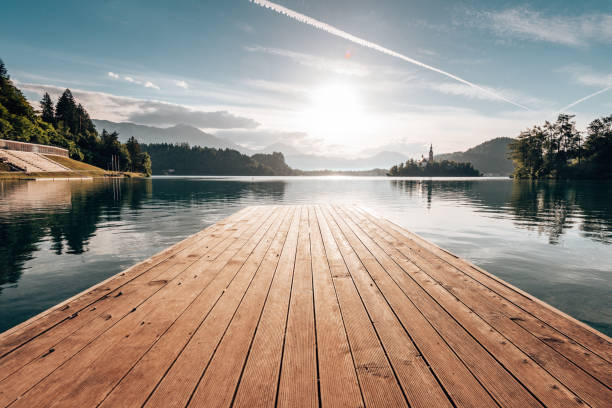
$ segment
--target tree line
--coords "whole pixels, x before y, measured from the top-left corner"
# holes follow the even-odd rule
[[[36,112],[19,89],[11,81],[4,63],[0,59],[0,138],[25,142],[56,146],[66,148],[71,158],[103,168],[109,168],[113,156],[118,158],[119,170],[151,173],[151,161],[149,156],[141,150],[137,140],[132,137],[126,144],[121,143],[116,132],[110,133],[104,130],[99,134],[85,108],[77,102],[69,89],[65,89],[55,105],[48,93],[44,94],[40,102],[40,112]]]
[[[459,162],[444,160],[440,161],[428,162],[423,166],[412,158],[404,163],[398,165],[394,165],[388,172],[388,176],[421,177],[477,177],[481,175],[479,171],[473,167],[472,163],[464,162]]]
[[[537,125],[520,133],[517,139],[510,143],[510,157],[514,163],[514,177],[537,179],[545,178],[564,179],[607,179],[612,178],[612,115],[593,120],[588,126],[585,133],[578,131],[574,119],[574,115],[560,114],[555,122],[546,121],[543,125]]]
[[[285,162],[283,154],[278,152],[270,154],[256,154],[251,157],[232,149],[220,149],[196,146],[191,146],[187,143],[179,144],[160,143],[156,144],[141,145],[143,150],[149,154],[153,163],[152,168],[153,174],[207,175],[292,175],[293,171]]]

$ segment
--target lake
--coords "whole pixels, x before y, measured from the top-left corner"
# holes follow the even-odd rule
[[[612,336],[612,182],[534,182],[495,178],[435,179],[343,177],[154,177],[149,179],[124,179],[61,181],[0,181],[0,332],[5,330],[152,255],[248,205],[279,203],[351,203],[358,204],[430,240],[607,334]]]

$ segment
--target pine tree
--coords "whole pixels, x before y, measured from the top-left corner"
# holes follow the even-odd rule
[[[42,120],[46,122],[51,124],[55,124],[55,112],[52,100],[46,91],[43,97],[40,102],[41,112],[41,116]]]
[[[67,88],[58,100],[55,110],[55,117],[56,123],[63,122],[66,127],[70,129],[73,134],[77,133],[79,125],[78,126],[77,107],[74,98],[70,90]]]
[[[2,59],[0,59],[0,79],[4,79],[6,80],[10,79],[8,72]]]

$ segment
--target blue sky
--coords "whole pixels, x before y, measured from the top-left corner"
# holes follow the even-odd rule
[[[419,155],[431,141],[438,152],[461,150],[496,136],[515,136],[521,129],[554,117],[561,108],[612,85],[612,3],[608,1],[454,2],[434,1],[338,1],[278,0],[280,5],[411,58],[440,69],[485,88],[490,94],[426,69],[343,39],[245,0],[215,1],[7,1],[3,3],[0,54],[11,74],[32,101],[37,101],[44,89],[54,96],[68,86],[95,118],[163,126],[186,122],[251,148],[281,142],[312,153],[358,156],[384,149]],[[570,108],[581,128],[594,118],[612,113],[612,91],[605,91]],[[522,109],[495,97],[492,93],[530,108]]]

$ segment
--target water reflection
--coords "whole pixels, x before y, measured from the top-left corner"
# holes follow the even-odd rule
[[[278,203],[340,202],[360,204],[468,259],[521,288],[607,333],[612,333],[612,250],[612,214],[608,211],[612,200],[612,183],[514,182],[510,180],[465,179],[437,180],[366,178],[188,178],[121,179],[70,181],[0,181],[0,332],[122,270],[158,252],[247,205]]]
[[[473,180],[463,180],[454,182],[446,180],[392,180],[391,185],[396,189],[400,189],[410,197],[420,196],[425,198],[429,210],[433,199],[455,201],[460,205],[477,206],[481,211],[504,217],[510,217],[516,226],[548,236],[549,244],[558,244],[562,235],[569,229],[578,228],[584,237],[606,244],[612,244],[612,213],[609,208],[612,203],[612,184],[605,182],[569,182],[535,181],[496,182]]]
[[[33,258],[32,253],[40,249],[40,243],[46,239],[50,240],[50,248],[56,255],[69,254],[81,254],[87,251],[89,242],[100,226],[122,221],[122,211],[139,212],[145,200],[150,205],[163,208],[166,203],[187,207],[201,204],[216,205],[223,201],[233,203],[240,197],[268,200],[282,200],[285,182],[257,183],[223,183],[215,181],[189,180],[158,180],[158,185],[162,190],[153,198],[153,179],[135,180],[109,179],[104,180],[46,181],[0,181],[0,287],[18,282],[24,267],[24,263]]]

